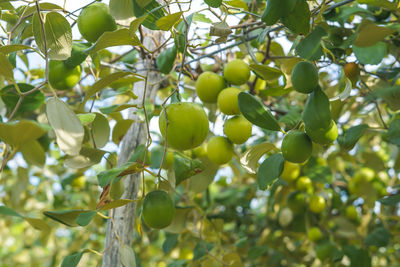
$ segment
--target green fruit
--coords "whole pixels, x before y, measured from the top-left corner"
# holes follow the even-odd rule
[[[358,214],[357,210],[355,206],[347,206],[345,210],[345,214],[347,218],[351,220],[356,221],[358,220]]]
[[[168,121],[167,142],[169,146],[179,150],[187,150],[201,145],[206,138],[209,130],[209,124],[207,115],[201,106],[197,104],[185,102],[171,104],[166,108],[166,112]],[[165,112],[163,110],[160,115],[159,120],[159,130],[165,139],[166,123]]]
[[[232,158],[234,153],[233,146],[227,138],[220,136],[214,136],[208,141],[207,150],[207,155],[210,160],[214,163],[220,165],[228,163]]]
[[[325,199],[321,196],[313,196],[310,198],[309,207],[310,211],[314,213],[321,213],[325,208]]]
[[[335,251],[335,246],[333,242],[329,240],[317,245],[315,249],[316,254],[317,258],[323,261],[327,259],[332,257]]]
[[[225,65],[223,73],[224,73],[224,78],[230,83],[234,85],[240,85],[244,84],[249,80],[250,76],[250,68],[247,63],[240,59],[236,59],[229,62]]]
[[[114,201],[115,200],[120,199],[124,192],[124,186],[123,181],[121,178],[120,180],[116,182],[111,184],[110,195]]]
[[[201,101],[208,103],[213,103],[217,102],[217,99],[218,95],[226,86],[224,79],[219,75],[215,73],[208,71],[201,73],[196,82],[196,90],[197,94]]]
[[[236,116],[227,120],[224,125],[224,133],[228,138],[230,140],[234,143],[237,144],[242,144],[246,142],[250,137],[252,133],[252,124],[246,119],[242,116]]]
[[[300,176],[296,182],[296,189],[303,191],[306,191],[313,187],[312,184],[312,182],[310,178],[306,176],[302,176],[301,178]]]
[[[287,198],[287,203],[289,207],[295,214],[299,214],[304,212],[306,208],[306,194],[298,191],[294,191],[289,194]]]
[[[97,41],[100,36],[105,32],[109,31],[113,31],[117,29],[116,23],[113,17],[111,16],[108,5],[101,3],[94,3],[84,8],[80,14],[77,21],[79,31],[83,37],[88,41],[93,43]]]
[[[86,177],[85,176],[81,176],[76,178],[71,182],[71,186],[74,188],[79,189],[83,189],[85,185],[86,181]]]
[[[365,181],[369,182],[373,180],[375,176],[375,173],[373,169],[367,167],[363,167],[357,171],[356,172],[354,175],[352,180],[357,183],[360,182]]]
[[[240,114],[240,111],[238,101],[238,96],[241,91],[236,88],[230,87],[223,90],[219,93],[217,101],[218,105],[219,108],[221,112],[227,115],[236,115]]]
[[[302,116],[303,121],[305,125],[305,128],[312,129],[317,129],[322,128],[326,129],[330,126],[332,119],[330,108],[330,102],[327,96],[319,86],[313,91],[308,97]]]
[[[307,128],[305,129],[306,133],[310,138],[313,142],[323,145],[327,145],[330,144],[337,139],[338,135],[338,129],[336,124],[332,119],[331,122],[328,128],[324,128],[312,129]]]
[[[291,78],[293,87],[296,91],[301,93],[308,94],[314,91],[314,90],[318,85],[318,72],[316,68],[313,64],[308,62],[303,61],[298,63],[297,63],[293,70],[291,74]]]
[[[284,180],[289,183],[292,182],[299,176],[300,172],[300,167],[298,164],[292,163],[288,161],[285,161],[284,164],[284,168],[282,173],[280,177]]]
[[[316,227],[312,227],[308,230],[307,234],[308,238],[313,242],[315,242],[319,241],[322,237],[322,233],[320,229]]]
[[[63,61],[51,60],[49,62],[49,82],[52,88],[59,90],[67,90],[72,88],[80,81],[81,75],[81,66],[79,65],[72,69],[66,67]]]
[[[300,131],[296,130],[292,130],[285,136],[282,142],[281,150],[285,160],[289,161],[293,163],[302,163],[309,159],[311,155],[312,151],[312,143],[309,137],[304,133]]]
[[[171,224],[175,214],[175,209],[173,201],[167,192],[159,190],[153,191],[147,194],[144,200],[143,205],[143,213],[142,211],[143,218],[146,224],[151,227],[157,229],[161,229],[166,227]]]

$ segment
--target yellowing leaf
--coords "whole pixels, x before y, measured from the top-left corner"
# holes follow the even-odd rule
[[[6,56],[2,53],[0,51],[0,63],[1,61],[0,68],[0,76],[4,76],[7,79],[13,80],[13,67]]]
[[[234,7],[241,8],[246,11],[248,10],[248,6],[247,5],[244,1],[240,0],[232,0],[230,1],[224,1],[226,4]]]
[[[183,13],[182,11],[180,12],[174,13],[163,17],[159,19],[156,23],[157,27],[162,30],[167,31],[171,29],[179,20]]]
[[[44,151],[42,147],[37,140],[32,140],[21,145],[20,150],[25,160],[29,163],[40,167],[44,165],[46,158],[45,152]]]
[[[55,131],[57,144],[62,151],[67,154],[72,156],[79,155],[81,148],[84,136],[84,129],[80,121],[75,113],[71,109],[67,104],[55,97],[49,99],[46,105],[46,113],[49,123]]]
[[[281,70],[275,68],[260,64],[251,64],[250,67],[253,71],[257,72],[264,80],[268,81],[272,81],[278,79],[282,74]]]
[[[135,120],[127,119],[126,120],[122,120],[118,121],[116,125],[114,127],[112,135],[112,139],[114,143],[119,144],[122,139],[131,126],[134,121]]]
[[[357,36],[354,42],[355,45],[359,47],[366,47],[371,46],[383,40],[386,36],[390,35],[396,31],[394,30],[389,28],[383,27],[381,27],[372,22],[368,20],[364,20],[360,25],[359,27]]]
[[[22,120],[17,123],[0,123],[0,140],[10,145],[15,146],[21,145],[27,142],[32,141],[37,139],[46,133],[46,130],[39,126],[36,122],[27,120]]]
[[[118,199],[106,204],[102,207],[100,211],[105,211],[111,209],[117,208],[123,206],[124,206],[132,202],[134,202],[137,200],[127,199]]]
[[[96,147],[100,148],[105,146],[108,143],[110,135],[110,128],[108,120],[101,114],[96,112],[96,116],[92,124],[92,134]]]

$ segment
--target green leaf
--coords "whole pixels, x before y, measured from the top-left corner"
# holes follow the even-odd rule
[[[119,176],[123,176],[125,172],[126,173],[125,175],[134,173],[140,171],[139,166],[139,164],[135,162],[128,162],[118,167],[101,172],[97,175],[99,186],[104,187],[108,185],[115,178]]]
[[[360,4],[365,4],[377,7],[382,7],[386,9],[392,10],[393,11],[398,10],[397,2],[395,0],[394,2],[387,0],[355,0]]]
[[[363,64],[368,64],[375,65],[379,64],[386,55],[387,51],[387,47],[386,43],[382,42],[379,42],[371,46],[365,47],[359,47],[355,45],[353,45],[353,51],[357,59]]]
[[[170,73],[173,68],[177,54],[177,49],[174,44],[174,46],[171,47],[166,49],[159,54],[156,60],[156,64],[161,73],[168,74]]]
[[[37,140],[31,140],[33,141],[25,142],[20,148],[20,150],[25,160],[30,164],[35,165],[40,167],[44,166],[46,159],[45,151]]]
[[[258,64],[250,64],[250,68],[263,78],[264,80],[268,81],[272,81],[277,79],[281,76],[283,75],[282,71],[279,69],[267,66],[268,65]]]
[[[278,149],[271,143],[262,143],[251,147],[244,153],[243,154],[240,159],[240,162],[245,169],[249,172],[255,174],[257,171],[258,167],[257,165],[259,160],[263,155],[272,150],[278,151]]]
[[[17,123],[0,123],[0,140],[12,146],[20,146],[27,142],[35,140],[44,135],[47,131],[34,121],[22,120]]]
[[[138,18],[147,15],[143,22],[142,21],[142,25],[152,30],[158,30],[158,28],[156,24],[156,20],[157,21],[160,19],[165,15],[161,5],[155,0],[148,1],[144,2],[142,2],[139,0],[133,0],[133,7],[134,15]]]
[[[159,19],[156,23],[157,27],[161,30],[165,31],[169,31],[179,20],[181,17],[183,13],[182,11],[176,13],[170,14]]]
[[[67,156],[67,157],[64,162],[66,166],[70,168],[77,169],[85,168],[91,166],[100,162],[105,153],[105,151],[88,147],[82,147],[82,148],[79,153],[79,155],[71,156]]]
[[[141,45],[141,43],[137,36],[135,34],[131,34],[131,30],[124,28],[114,31],[110,32],[106,32],[102,34],[93,47],[90,51],[91,55],[103,49],[111,47],[124,45],[135,46]]]
[[[45,14],[41,13],[43,17],[44,21],[44,30],[46,38],[46,46],[44,45],[45,40],[43,35],[41,23],[39,17],[37,13],[34,14],[32,22],[33,32],[36,42],[38,46],[43,53],[45,52],[45,46],[47,49],[49,58],[57,60],[64,60],[70,57],[72,48],[72,31],[69,23],[66,18],[62,15],[56,12],[50,12]]]
[[[338,141],[339,145],[348,150],[352,149],[364,133],[369,127],[369,126],[365,124],[361,124],[361,125],[354,126],[345,131],[343,134],[338,137]]]
[[[12,209],[7,207],[8,206],[0,206],[0,214],[7,216],[20,217],[22,218],[23,216],[18,213]]]
[[[162,248],[164,253],[167,254],[176,246],[178,242],[178,238],[179,236],[178,234],[174,234],[166,233],[166,238],[164,242],[163,243]]]
[[[119,144],[122,140],[125,135],[132,125],[134,121],[131,119],[127,119],[125,120],[121,120],[117,121],[117,122],[113,129],[112,136],[112,140],[114,143]]]
[[[196,246],[193,251],[193,260],[196,260],[201,258],[205,255],[207,251],[209,252],[214,248],[215,244],[203,242],[198,242]]]
[[[79,226],[76,222],[76,220],[80,214],[90,212],[90,210],[69,210],[67,211],[47,211],[43,212],[43,214],[51,219],[68,226],[72,227]]]
[[[284,159],[281,153],[279,153],[271,156],[264,160],[262,164],[260,166],[258,170],[257,180],[259,189],[264,190],[270,185],[277,179],[279,178],[283,170],[284,164]]]
[[[194,14],[194,13],[186,17],[186,21],[188,25],[186,25],[185,21],[181,21],[176,28],[177,32],[174,39],[175,46],[176,46],[179,52],[183,53],[187,52],[185,51],[186,47],[186,39],[185,37],[191,25]]]
[[[47,101],[46,106],[46,113],[49,123],[55,131],[57,144],[62,151],[67,154],[72,156],[79,155],[84,137],[84,129],[80,121],[76,115],[67,104],[58,98],[52,97]]]
[[[267,3],[266,8],[263,13],[261,17],[261,20],[268,26],[270,26],[276,23],[280,18],[285,17],[292,11],[297,1],[298,0],[268,0]]]
[[[109,5],[110,10],[110,14],[117,20],[125,20],[130,18],[134,16],[133,7],[133,1],[131,0],[110,0]]]
[[[82,124],[82,125],[86,126],[92,123],[94,120],[96,116],[96,114],[92,113],[88,113],[84,114],[77,114],[78,119],[79,119]]]
[[[93,218],[97,213],[96,211],[87,211],[89,212],[80,213],[76,219],[75,220],[76,223],[81,226],[85,226],[88,225]]]
[[[127,199],[118,199],[104,205],[100,210],[100,211],[104,211],[120,207],[124,206],[128,204],[136,201],[137,200]]]
[[[400,119],[394,119],[396,120],[392,121],[390,125],[388,130],[387,137],[390,142],[399,146],[400,146]]]
[[[222,0],[204,0],[205,3],[211,7],[216,8],[217,8],[222,4]]]
[[[331,120],[330,106],[329,99],[319,86],[308,96],[308,98],[302,116],[305,126],[309,129],[317,129],[326,128],[330,126]]]
[[[4,54],[0,52],[0,63],[1,61],[0,68],[0,76],[4,76],[5,78],[10,80],[14,80],[13,75],[13,67],[9,60],[8,59]]]
[[[378,42],[382,41],[388,36],[394,33],[396,31],[394,30],[389,28],[383,27],[377,25],[371,21],[367,20],[363,20],[361,24],[359,25],[358,29],[357,36],[354,42],[354,45],[360,47],[368,47],[373,45],[377,43]]]
[[[391,237],[390,233],[383,227],[378,227],[380,228],[377,228],[369,234],[368,235],[364,240],[364,242],[366,245],[379,247],[383,247],[387,246]]]
[[[88,44],[74,43],[72,46],[72,50],[71,55],[69,58],[64,61],[65,66],[71,69],[75,68],[76,67],[86,60],[91,51],[92,47],[88,46]]]
[[[121,263],[123,267],[136,267],[136,263],[135,254],[132,248],[133,247],[128,246],[124,244],[121,244],[119,250]]]
[[[136,107],[136,108],[139,107],[135,104],[122,104],[118,105],[113,105],[102,108],[99,108],[100,111],[105,114],[111,114],[113,112],[118,112],[129,108]]]
[[[343,251],[350,259],[351,263],[350,267],[371,267],[371,258],[369,255],[368,251],[364,249],[361,249],[351,245],[346,245],[348,246],[344,246]]]
[[[296,53],[301,57],[308,60],[318,60],[323,54],[321,43],[321,41],[322,37],[327,35],[327,33],[323,27],[319,26],[317,26],[317,27],[298,44],[296,48]]]
[[[175,153],[174,156],[174,168],[176,183],[175,185],[178,185],[183,181],[203,171],[204,170],[204,166],[203,166],[201,161],[196,159],[193,160],[190,158],[177,153]]]
[[[37,51],[35,49],[31,47],[26,45],[16,44],[12,44],[8,45],[0,46],[0,53],[2,53],[6,55],[11,53],[27,49],[33,50]]]
[[[311,13],[308,6],[307,2],[304,0],[297,0],[296,4],[291,12],[285,16],[281,16],[281,21],[288,29],[297,34],[301,34],[305,35],[309,32],[310,28],[310,21]]]
[[[83,254],[84,254],[84,251],[79,252],[73,253],[69,255],[64,258],[61,264],[61,267],[76,267],[79,263],[81,259]]]
[[[400,194],[395,194],[397,195],[393,195],[380,199],[381,200],[377,200],[383,204],[383,205],[392,206],[396,206],[400,201]]]
[[[238,97],[239,105],[240,110],[245,118],[255,125],[268,130],[278,131],[282,130],[281,129],[278,122],[268,109],[255,97],[245,92],[241,92]]]
[[[110,128],[109,123],[106,117],[99,113],[94,113],[96,114],[96,116],[92,124],[92,129],[91,127],[92,132],[92,136],[96,145],[97,148],[101,148],[105,146],[109,141],[110,135]]]
[[[45,100],[44,94],[39,90],[35,92],[25,96],[22,101],[15,115],[25,112],[32,112],[41,107]],[[1,97],[6,106],[10,112],[14,109],[18,102],[20,97],[17,92],[14,85],[11,84],[6,86],[1,89]],[[31,90],[35,87],[31,85],[23,83],[17,83],[18,86],[21,92],[26,92]]]

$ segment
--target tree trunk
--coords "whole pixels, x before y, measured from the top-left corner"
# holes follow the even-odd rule
[[[112,215],[115,225],[113,226],[111,220],[108,220],[107,227],[105,245],[102,267],[118,267],[122,266],[120,260],[119,249],[120,245],[115,235],[116,230],[123,243],[130,246],[131,242],[135,216],[136,216],[136,201],[129,204],[113,210]],[[118,165],[122,165],[128,160],[132,153],[140,144],[145,144],[147,137],[146,122],[135,122],[125,136],[122,142],[121,149],[119,156]],[[146,76],[148,73],[148,83],[145,97],[149,100],[154,100],[158,89],[160,84],[151,85],[160,80],[161,76],[159,72],[150,70],[147,74],[147,69],[152,63],[150,59],[140,58],[136,66],[138,70],[138,74]],[[141,173],[126,176],[124,179],[124,192],[121,198],[126,199],[136,199],[140,187]],[[145,36],[143,42],[144,46],[153,51],[162,42],[163,36],[162,32],[144,30]],[[141,106],[144,95],[145,81],[135,83],[133,90],[139,99],[134,100],[134,104]],[[129,117],[134,120],[138,120],[138,118],[131,109]],[[151,33],[153,38],[149,37]]]

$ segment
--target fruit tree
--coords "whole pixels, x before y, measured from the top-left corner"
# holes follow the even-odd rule
[[[400,266],[400,1],[396,0],[108,0],[101,1],[43,0],[0,1],[0,266],[130,266],[184,267],[268,266]]]

